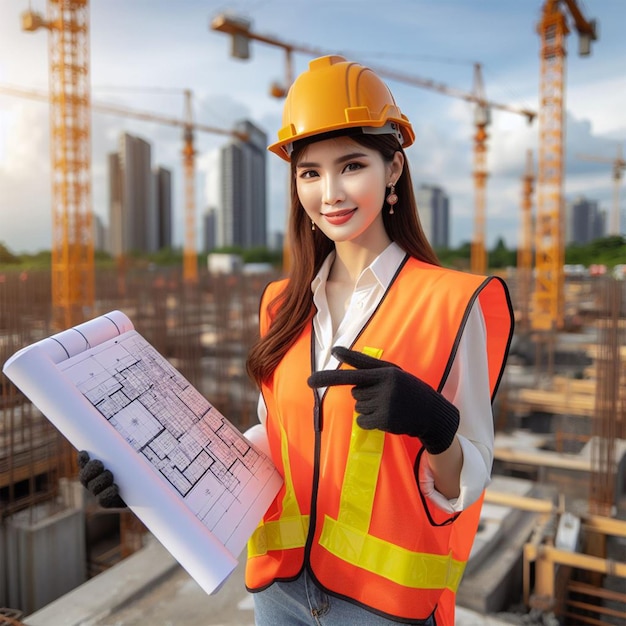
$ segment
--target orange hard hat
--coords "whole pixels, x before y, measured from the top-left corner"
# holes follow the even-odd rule
[[[293,141],[331,131],[360,127],[364,133],[395,134],[404,148],[412,144],[415,136],[408,118],[402,114],[386,84],[370,69],[360,64],[347,61],[343,56],[329,55],[310,61],[309,68],[298,77],[289,89],[283,111],[282,127],[278,133],[278,140],[267,148],[285,160],[289,162]]]

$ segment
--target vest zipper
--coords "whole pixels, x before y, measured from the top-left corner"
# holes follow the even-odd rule
[[[304,564],[308,571],[313,575],[310,563],[310,552],[315,532],[317,512],[317,505],[320,465],[321,438],[323,423],[323,419],[322,404],[317,390],[313,389],[314,399],[314,407],[313,424],[315,433],[314,454],[314,460],[310,509],[308,534],[305,545],[304,554]]]

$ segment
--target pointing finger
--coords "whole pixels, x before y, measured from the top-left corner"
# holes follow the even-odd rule
[[[373,382],[377,379],[377,375],[375,371],[371,370],[324,370],[315,373],[310,376],[307,382],[310,387],[315,388],[339,385],[348,385],[367,384]]]
[[[331,349],[332,355],[340,361],[358,369],[371,369],[383,367],[397,367],[392,363],[368,355],[358,351],[350,350],[341,346],[336,346]]]

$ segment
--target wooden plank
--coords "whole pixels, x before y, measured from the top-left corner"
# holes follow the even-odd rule
[[[622,593],[608,589],[601,588],[577,581],[570,581],[568,585],[569,590],[573,592],[588,595],[618,602],[626,603],[626,593]]]
[[[574,394],[538,389],[519,389],[515,402],[524,404],[533,409],[558,414],[566,414],[592,417],[595,412],[595,396],[591,396],[587,394]]]
[[[531,450],[525,450],[506,448],[497,448],[497,442],[494,451],[494,458],[504,462],[523,463],[529,465],[534,465],[540,467],[549,467],[587,472],[591,471],[591,463],[589,459],[585,459],[578,456],[555,453],[547,451]]]

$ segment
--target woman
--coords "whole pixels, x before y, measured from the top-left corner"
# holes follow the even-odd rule
[[[254,594],[257,625],[306,624],[454,624],[454,597],[476,532],[483,493],[490,477],[493,443],[492,401],[504,367],[513,325],[507,289],[501,280],[442,269],[420,226],[404,149],[414,141],[413,129],[384,83],[370,70],[336,55],[313,60],[292,86],[286,100],[279,140],[268,148],[291,164],[290,277],[267,286],[260,310],[260,338],[249,354],[248,371],[261,388],[260,424],[247,433],[254,441],[261,434],[285,483],[249,543],[246,585]]]
[[[294,83],[287,97],[279,139],[268,149],[291,163],[290,276],[268,286],[261,300],[260,338],[250,351],[247,370],[260,387],[259,423],[245,434],[270,453],[285,482],[249,542],[245,585],[254,594],[256,623],[260,626],[305,625],[454,624],[454,599],[476,532],[484,490],[489,482],[493,455],[493,421],[491,404],[501,377],[514,325],[506,285],[499,279],[442,269],[420,226],[404,149],[414,141],[414,132],[384,83],[369,69],[338,56],[316,58]],[[98,461],[80,453],[81,479],[103,506],[123,505],[111,474]]]

